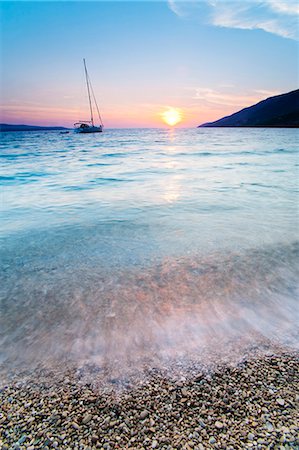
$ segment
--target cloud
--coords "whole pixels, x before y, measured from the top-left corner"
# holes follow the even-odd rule
[[[298,27],[299,5],[297,1],[287,0],[220,0],[194,0],[186,2],[178,0],[169,0],[168,4],[171,10],[177,15],[182,18],[198,18],[201,22],[219,27],[243,29],[253,30],[254,29],[259,29],[285,38],[298,39]]]
[[[269,0],[267,1],[273,10],[274,10],[288,14],[299,14],[299,4],[297,1],[287,0],[286,1],[280,0]]]
[[[229,109],[234,108],[241,108],[252,105],[266,98],[279,94],[279,92],[275,91],[260,90],[256,90],[246,93],[231,92],[228,90],[223,89],[219,90],[210,88],[197,87],[199,88],[195,88],[195,92],[192,99],[198,100],[203,104],[207,106],[221,106]]]
[[[181,3],[176,0],[168,0],[168,4],[171,10],[177,15],[181,17],[184,16],[184,8],[180,7],[183,5]]]

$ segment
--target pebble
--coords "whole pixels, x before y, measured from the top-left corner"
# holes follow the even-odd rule
[[[139,418],[142,420],[144,420],[149,414],[149,413],[147,410],[143,410],[140,414]]]
[[[87,384],[78,371],[67,370],[56,375],[54,370],[43,375],[33,373],[25,383],[18,374],[0,390],[0,402],[2,409],[0,415],[0,449],[27,450],[58,448],[62,450],[129,449],[159,449],[204,450],[214,448],[233,450],[239,448],[290,450],[296,446],[297,417],[296,394],[296,379],[299,372],[299,360],[297,355],[282,354],[278,356],[266,356],[242,362],[239,367],[220,366],[205,375],[202,367],[190,369],[190,376],[174,378],[168,376],[170,368],[160,369],[141,376],[133,374],[128,388],[119,383],[106,384],[102,370],[92,374]],[[109,375],[110,379],[122,380],[121,376]],[[182,364],[182,374],[188,375]],[[288,408],[279,408],[287,404]]]
[[[181,390],[182,396],[187,397],[189,393],[189,392],[186,388],[182,388]]]
[[[215,424],[216,428],[220,429],[223,428],[224,425],[223,424],[221,421],[216,421]]]
[[[87,414],[83,417],[82,422],[84,424],[86,424],[92,420],[92,415],[88,413],[89,414]]]
[[[273,425],[269,422],[266,422],[265,427],[267,430],[267,431],[272,432],[274,429]]]
[[[18,441],[19,444],[23,444],[26,440],[27,439],[27,435],[22,435],[22,436]]]
[[[150,427],[153,427],[155,424],[155,422],[151,417],[149,423]]]
[[[91,441],[92,443],[96,443],[98,440],[98,436],[96,435],[92,435],[91,437]]]

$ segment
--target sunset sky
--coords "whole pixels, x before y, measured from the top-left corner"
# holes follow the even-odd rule
[[[174,107],[181,115],[180,127],[190,127],[222,117],[267,97],[296,89],[298,85],[298,55],[297,36],[298,3],[290,0],[244,1],[213,0],[185,2],[172,0],[160,2],[155,1],[139,2],[113,1],[49,2],[1,1],[1,122],[72,126],[75,121],[89,119],[82,58],[86,58],[89,72],[106,127],[163,127],[163,112]]]

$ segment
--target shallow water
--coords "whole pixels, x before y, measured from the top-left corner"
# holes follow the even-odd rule
[[[135,366],[145,360],[155,365],[184,357],[216,354],[234,358],[263,340],[298,349],[298,210],[297,197],[298,182],[297,129],[235,129],[147,130],[107,130],[101,135],[61,134],[57,132],[1,133],[1,266],[1,360],[4,367],[24,367],[69,359],[79,365],[89,362],[108,365]]]

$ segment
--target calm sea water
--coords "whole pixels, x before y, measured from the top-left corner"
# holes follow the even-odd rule
[[[91,135],[63,134],[56,132],[21,132],[1,134],[1,290],[1,345],[3,366],[20,366],[68,358],[79,363],[85,362],[133,364],[144,358],[157,361],[181,358],[192,352],[198,356],[204,349],[210,353],[229,348],[236,352],[237,345],[245,349],[261,340],[295,348],[298,344],[298,205],[297,201],[298,179],[298,131],[293,129],[199,129],[189,130],[129,129],[125,130],[107,130],[102,134]]]

